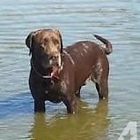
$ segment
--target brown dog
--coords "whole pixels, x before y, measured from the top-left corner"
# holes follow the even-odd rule
[[[80,88],[84,85],[85,81],[89,78],[94,82],[95,82],[97,90],[99,95],[99,99],[104,99],[108,98],[108,83],[109,63],[106,55],[112,53],[112,47],[111,43],[107,40],[97,35],[94,36],[105,44],[104,48],[93,42],[89,41],[81,41],[74,44],[64,49],[63,48],[62,38],[59,31],[50,29],[41,29],[43,30],[38,30],[30,33],[26,40],[26,44],[30,50],[30,54],[32,55],[31,60],[31,69],[30,73],[29,84],[32,95],[34,99],[35,112],[45,112],[45,101],[48,100],[56,103],[62,101],[66,105],[68,113],[74,113],[76,109],[75,99],[76,95],[80,97]]]

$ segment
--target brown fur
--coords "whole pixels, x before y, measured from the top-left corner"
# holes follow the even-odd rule
[[[112,47],[111,43],[107,40],[101,37],[102,36],[95,35],[96,38],[100,40],[105,44],[105,48],[102,47],[95,43],[91,41],[81,41],[74,44],[64,49],[62,43],[62,38],[58,30],[44,29],[42,30],[38,30],[29,34],[26,40],[26,44],[29,48],[32,55],[31,62],[31,69],[30,73],[29,84],[35,103],[35,112],[45,112],[45,101],[48,100],[54,102],[62,102],[66,105],[68,113],[74,113],[76,109],[75,97],[80,95],[80,89],[84,84],[86,80],[90,77],[95,84],[99,95],[99,99],[108,99],[108,85],[109,63],[106,55],[112,52]],[[58,77],[47,77],[47,75],[51,75],[52,71],[53,71],[53,67],[58,67]]]

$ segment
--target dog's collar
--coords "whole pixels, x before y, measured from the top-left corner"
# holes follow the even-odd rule
[[[44,79],[51,79],[53,77],[50,75],[42,75],[36,68],[32,59],[31,60],[31,65],[36,74],[40,77]]]
[[[44,79],[50,79],[54,78],[59,80],[59,77],[58,76],[50,75],[42,75],[36,68],[32,59],[31,60],[31,65],[36,74],[40,77]],[[63,68],[63,64],[62,64],[59,69],[59,74],[60,72]]]

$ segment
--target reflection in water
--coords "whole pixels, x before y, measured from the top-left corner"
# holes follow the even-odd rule
[[[54,118],[47,120],[45,114],[35,114],[34,123],[33,127],[31,131],[31,135],[30,139],[41,140],[59,140],[57,139],[64,140],[87,140],[85,139],[92,140],[99,140],[99,139],[103,140],[107,140],[108,136],[107,137],[107,132],[109,124],[109,120],[107,119],[108,111],[108,102],[106,101],[100,101],[96,106],[96,108],[94,109],[88,108],[86,103],[82,102],[81,101],[79,107],[81,108],[77,114],[73,115],[59,116],[55,116],[55,120]]]

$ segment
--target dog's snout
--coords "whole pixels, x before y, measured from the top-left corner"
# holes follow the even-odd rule
[[[54,56],[52,56],[52,60],[57,60],[58,59],[58,55]]]
[[[51,55],[50,57],[49,55],[49,60],[53,60],[54,61],[58,59],[60,57],[57,55]]]
[[[61,64],[61,59],[59,54],[57,54],[49,56],[49,59],[50,65],[56,65],[60,66]]]

